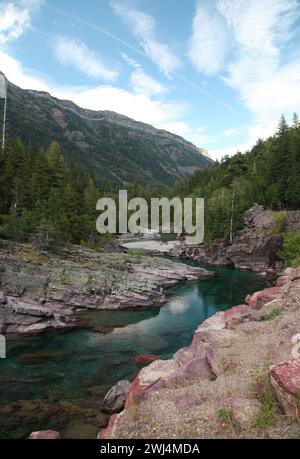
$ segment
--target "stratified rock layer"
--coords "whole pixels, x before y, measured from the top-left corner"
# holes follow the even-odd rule
[[[31,245],[15,245],[7,242],[0,250],[0,264],[4,267],[0,274],[0,328],[3,333],[40,333],[50,328],[63,329],[80,325],[74,318],[74,311],[81,309],[108,310],[132,308],[145,308],[162,305],[167,301],[163,289],[179,282],[213,277],[215,274],[200,268],[193,268],[170,260],[139,256],[131,256],[121,253],[100,253],[80,247],[76,247],[60,256],[51,255],[34,250]]]

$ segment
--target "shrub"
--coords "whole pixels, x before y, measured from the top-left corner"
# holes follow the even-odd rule
[[[281,258],[283,259],[285,266],[289,266],[294,267],[300,264],[300,231],[292,231],[284,235],[283,246],[281,252]]]
[[[272,426],[274,422],[274,418],[278,411],[278,406],[274,396],[270,381],[268,375],[262,373],[258,376],[254,386],[254,393],[256,397],[261,403],[261,408],[257,416],[253,426],[257,428],[264,428],[270,426]]]
[[[279,308],[275,308],[273,309],[268,313],[264,314],[262,317],[263,320],[271,320],[281,314],[279,313],[281,312]]]
[[[286,228],[286,215],[287,215],[286,211],[281,211],[277,212],[273,212],[274,223],[273,228],[273,233],[276,235],[281,235],[285,232]]]

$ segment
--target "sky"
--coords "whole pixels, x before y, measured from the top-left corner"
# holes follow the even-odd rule
[[[182,136],[199,147],[205,148],[213,159],[221,159],[224,155],[247,151],[260,138],[266,138],[274,133],[282,112],[290,122],[293,112],[300,112],[300,0],[50,0],[0,0],[0,69],[11,82],[23,88],[47,91],[59,98],[71,100],[82,107],[97,110],[112,110]]]

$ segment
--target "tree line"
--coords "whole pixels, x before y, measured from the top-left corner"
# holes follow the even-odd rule
[[[223,237],[229,244],[232,224],[233,231],[243,227],[243,213],[255,203],[260,204],[267,208],[277,211],[300,209],[300,126],[298,115],[294,113],[292,125],[288,125],[284,117],[281,117],[278,127],[277,132],[266,140],[259,139],[254,147],[244,154],[239,152],[231,157],[227,156],[204,169],[198,170],[192,175],[180,181],[171,192],[181,196],[192,196],[205,198],[205,210],[206,214],[205,239],[207,243],[218,237]]]
[[[67,163],[57,142],[52,142],[47,151],[39,150],[35,148],[25,147],[20,140],[11,140],[6,143],[6,148],[0,154],[0,236],[19,241],[26,241],[31,239],[47,248],[64,243],[86,243],[92,246],[101,243],[100,236],[95,232],[96,211],[95,206],[98,199],[102,196],[103,192],[96,183],[95,178],[78,165]]]

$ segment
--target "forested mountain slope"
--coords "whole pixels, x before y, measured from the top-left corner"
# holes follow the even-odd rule
[[[191,143],[178,136],[143,123],[138,122],[119,114],[109,111],[93,111],[80,108],[70,101],[59,100],[44,92],[21,89],[9,82],[8,89],[7,120],[7,138],[20,138],[24,145],[29,145],[47,148],[53,140],[59,143],[67,160],[83,165],[88,169],[93,172],[97,180],[105,188],[111,187],[116,188],[126,181],[133,181],[138,177],[142,184],[149,184],[161,188],[167,185],[173,185],[175,181],[212,162],[206,155],[205,150],[201,150]]]

